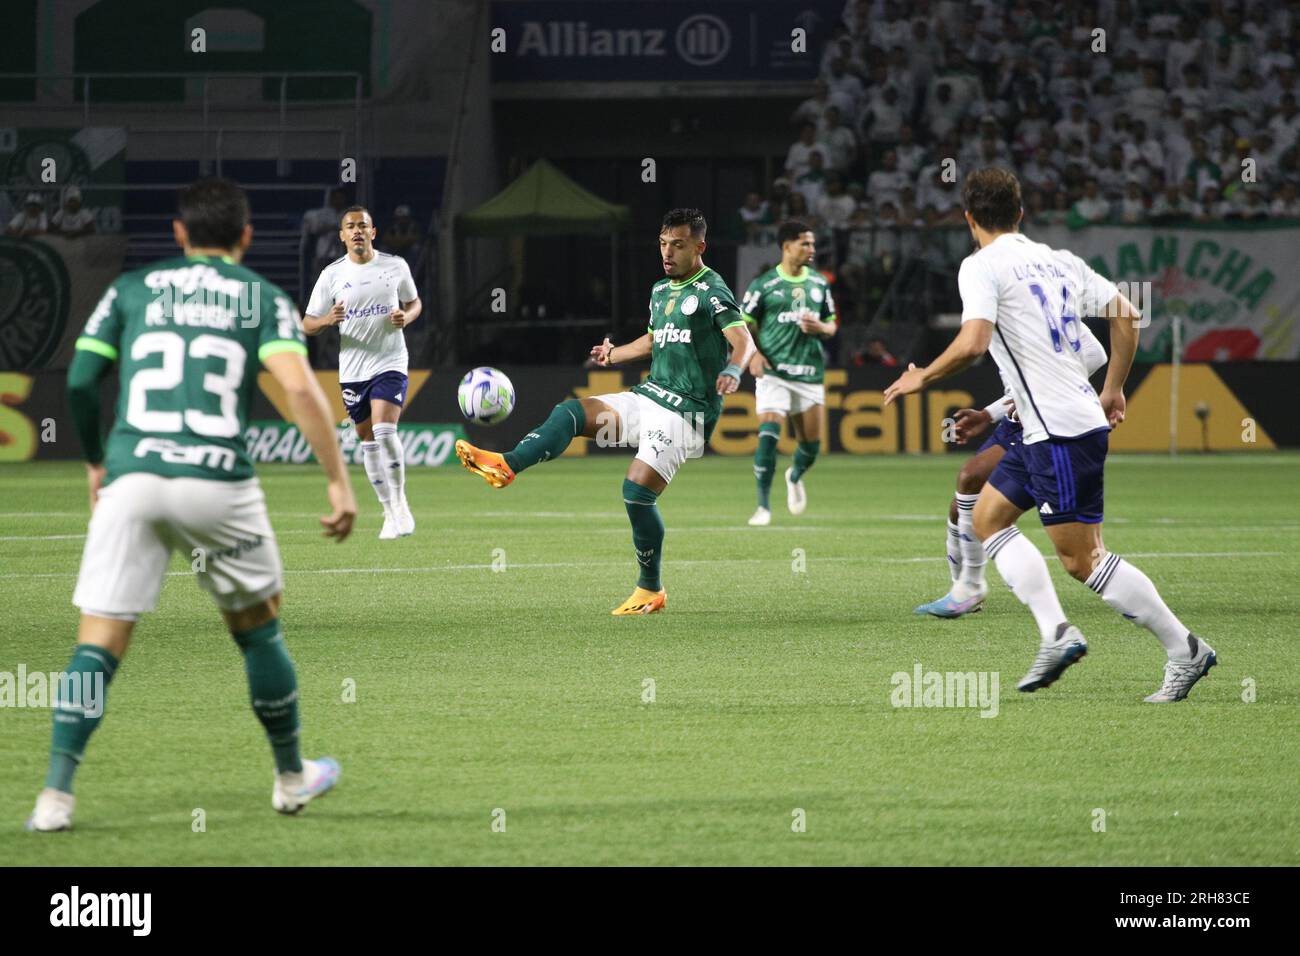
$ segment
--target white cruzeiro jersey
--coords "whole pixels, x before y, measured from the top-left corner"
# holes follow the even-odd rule
[[[342,302],[348,312],[339,327],[341,339],[339,377],[340,382],[365,382],[386,371],[408,372],[408,355],[403,331],[392,326],[389,314],[402,303],[416,300],[417,292],[408,264],[399,256],[376,251],[369,262],[359,264],[344,256],[323,269],[313,290],[306,313],[313,316],[325,316],[336,302]]]
[[[1017,233],[1005,233],[963,261],[958,280],[963,303],[962,322],[980,318],[995,323],[990,351],[1013,395],[1027,445],[1051,438],[1072,438],[1110,427],[1096,394],[1088,380],[1088,356],[1085,352],[1086,330],[1080,317],[1101,315],[1118,293],[1116,286],[1090,268],[1083,260],[1066,250],[1054,250]]]
[[[1079,354],[1083,361],[1087,375],[1090,377],[1108,362],[1108,357],[1104,347],[1091,330],[1085,324],[1079,323],[1081,343]],[[983,409],[989,413],[994,423],[1011,414],[1014,421],[1019,422],[1019,415],[1013,412],[1014,396],[1008,380],[1000,367],[998,373],[1004,386],[1004,395]]]

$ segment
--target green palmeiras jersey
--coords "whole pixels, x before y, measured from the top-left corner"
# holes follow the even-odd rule
[[[106,482],[129,472],[234,481],[250,478],[254,472],[243,441],[248,409],[261,360],[282,350],[307,354],[299,316],[290,296],[252,271],[226,258],[181,255],[120,276],[103,295],[75,347],[120,363],[116,417],[105,448]]]
[[[790,278],[779,265],[755,278],[746,291],[742,310],[746,320],[759,326],[758,347],[777,377],[796,382],[821,383],[824,377],[824,355],[820,338],[800,331],[799,314],[808,309],[823,322],[838,321],[829,284],[821,274],[805,266],[799,276]]]
[[[717,377],[727,365],[732,348],[721,330],[744,323],[737,304],[723,278],[707,266],[683,281],[663,280],[652,286],[647,331],[653,336],[650,376],[632,389],[666,408],[686,414],[703,414],[707,438],[720,415],[722,400],[716,389]]]

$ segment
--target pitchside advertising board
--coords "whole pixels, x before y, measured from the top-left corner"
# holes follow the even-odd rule
[[[1002,388],[992,362],[987,361],[937,386],[886,408],[882,390],[898,376],[898,368],[871,367],[827,370],[823,447],[829,452],[860,455],[935,452],[970,453],[979,443],[957,446],[944,440],[956,409],[983,406],[1000,396]],[[461,371],[411,370],[407,407],[399,430],[409,466],[455,465],[454,441],[461,436],[490,449],[510,449],[560,401],[625,390],[638,383],[645,371],[549,367],[504,367],[516,388],[517,406],[509,419],[496,427],[468,426],[459,414],[456,391]],[[1294,383],[1300,375],[1300,363],[1273,361],[1183,365],[1178,371],[1178,407],[1174,410],[1179,448],[1184,451],[1252,452],[1300,446],[1300,418],[1293,414]],[[34,373],[0,372],[0,462],[80,458],[80,451],[68,413],[64,372],[43,371]],[[1172,367],[1161,364],[1135,366],[1127,389],[1128,419],[1110,438],[1113,451],[1168,452],[1170,439]],[[262,372],[244,438],[255,462],[304,464],[312,460],[309,446],[287,418],[285,402],[270,374]],[[749,457],[756,449],[758,426],[752,382],[747,376],[743,391],[730,396],[707,449],[714,454]],[[339,422],[345,418],[335,373],[317,372]],[[572,457],[629,452],[598,448],[594,440],[578,439],[565,454]],[[349,461],[360,463],[360,448],[350,423],[338,431]],[[116,382],[106,382],[105,428],[114,408]],[[796,444],[788,426],[778,449],[791,455]]]
[[[808,51],[820,50],[843,9],[843,0],[794,0],[772,4],[761,12],[751,3],[658,1],[651,3],[610,0],[597,4],[567,0],[501,0],[492,4],[492,28],[501,30],[505,48],[491,58],[494,82],[667,81],[732,81],[813,80],[820,59],[792,49],[792,30],[803,29]]]

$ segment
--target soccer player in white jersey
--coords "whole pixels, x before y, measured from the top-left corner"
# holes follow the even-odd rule
[[[373,249],[376,230],[368,210],[354,205],[343,212],[339,235],[349,253],[323,269],[314,287],[303,322],[303,331],[312,336],[329,326],[339,326],[341,340],[339,378],[343,401],[361,439],[364,468],[386,516],[378,538],[388,540],[413,533],[415,525],[404,491],[405,470],[403,449],[396,430],[407,391],[408,354],[403,329],[417,319],[422,307],[410,270],[403,258]]]
[[[959,371],[989,350],[1011,389],[1023,430],[1023,443],[1008,450],[977,499],[973,516],[974,531],[1006,582],[1034,616],[1040,632],[1040,650],[1018,689],[1029,692],[1049,685],[1088,651],[1082,632],[1066,620],[1042,555],[1014,526],[1020,514],[1035,507],[1066,571],[1098,593],[1109,606],[1158,637],[1167,654],[1163,685],[1145,701],[1156,703],[1178,701],[1217,663],[1215,650],[1190,632],[1165,604],[1147,576],[1102,545],[1103,473],[1110,429],[1125,420],[1124,386],[1137,348],[1140,313],[1111,283],[1070,252],[1035,243],[1017,232],[1023,214],[1019,182],[1005,169],[987,168],[970,173],[963,186],[964,215],[979,249],[961,265],[958,281],[963,301],[962,328],[952,344],[926,368],[911,366],[885,393],[886,404]],[[1112,354],[1100,396],[1089,385],[1081,353],[1080,315],[1108,317]]]
[[[1005,395],[982,409],[960,409],[954,417],[956,442],[962,444],[992,423],[995,427],[976,453],[967,460],[959,471],[955,493],[950,503],[948,526],[947,557],[953,587],[943,597],[915,608],[914,613],[952,619],[980,610],[989,590],[985,580],[986,558],[983,547],[973,530],[973,511],[980,492],[1005,454],[1022,441],[1023,433],[1010,388],[1004,380]],[[1107,356],[1104,348],[1087,326],[1079,323],[1080,355],[1089,377],[1106,364]]]

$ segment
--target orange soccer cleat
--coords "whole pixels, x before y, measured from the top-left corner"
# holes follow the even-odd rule
[[[466,469],[482,477],[493,487],[502,488],[511,483],[516,476],[501,454],[477,448],[463,439],[455,442],[455,451],[460,461]]]
[[[652,591],[638,586],[627,600],[610,613],[617,616],[638,614],[647,615],[658,611],[664,608],[666,604],[666,590]]]

